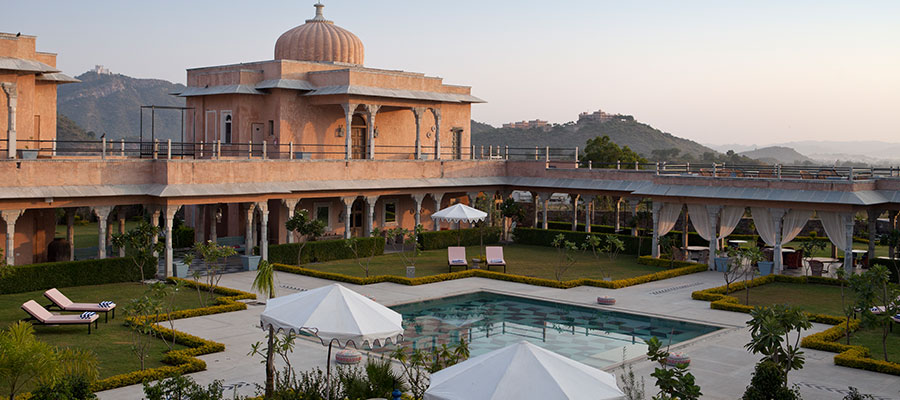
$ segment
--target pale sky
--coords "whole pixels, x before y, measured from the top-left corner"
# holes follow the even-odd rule
[[[706,143],[759,144],[797,140],[900,140],[900,1],[648,1],[583,1],[485,0],[421,1],[324,0],[326,17],[360,37],[366,48],[366,66],[420,72],[445,78],[445,83],[471,85],[474,93],[489,103],[472,105],[473,119],[497,125],[509,121],[538,118],[560,123],[576,119],[579,112],[598,109],[634,115],[637,119],[676,135]],[[59,52],[58,67],[74,76],[102,63],[116,73],[185,82],[185,68],[273,59],[274,43],[280,34],[314,16],[313,0],[239,1],[235,0],[77,1],[52,0],[43,2],[9,1],[0,7],[5,15],[0,31],[38,35],[38,51]]]

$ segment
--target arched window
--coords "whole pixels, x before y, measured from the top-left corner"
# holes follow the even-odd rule
[[[229,113],[224,116],[223,133],[223,137],[224,143],[228,144],[232,143],[232,115]]]

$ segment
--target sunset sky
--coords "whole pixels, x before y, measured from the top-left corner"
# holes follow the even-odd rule
[[[639,120],[679,136],[706,143],[760,144],[798,140],[871,140],[900,141],[900,7],[899,1],[573,1],[557,2],[522,0],[390,1],[326,0],[325,17],[358,35],[366,46],[366,66],[420,72],[445,78],[445,83],[472,85],[474,94],[489,102],[473,106],[473,119],[497,125],[516,120],[541,118],[555,123],[575,120],[579,112],[598,109],[634,115]],[[2,7],[18,18],[4,21],[1,31],[38,36],[38,51],[59,52],[58,67],[73,76],[100,64],[125,75],[184,82],[186,68],[272,59],[277,36],[314,15],[313,0],[219,1],[163,1],[149,2],[115,1],[82,1],[12,2]]]

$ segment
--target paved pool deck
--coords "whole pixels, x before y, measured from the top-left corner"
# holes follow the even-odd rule
[[[673,350],[683,351],[692,358],[691,370],[707,399],[738,399],[750,381],[754,366],[760,357],[749,353],[743,347],[751,337],[744,323],[750,318],[747,314],[709,309],[709,302],[691,300],[692,291],[723,285],[721,273],[705,272],[615,290],[591,287],[564,289],[548,288],[481,278],[469,278],[417,286],[382,283],[363,286],[343,284],[388,306],[404,303],[484,290],[558,301],[590,307],[664,317],[721,326],[717,332],[673,346]],[[179,320],[174,323],[177,330],[226,344],[226,351],[199,357],[207,362],[207,370],[190,375],[198,382],[205,384],[217,379],[224,381],[228,393],[235,391],[243,396],[256,393],[256,385],[264,382],[265,372],[260,360],[247,355],[252,344],[265,339],[265,334],[258,326],[263,304],[250,304],[248,310]],[[798,385],[805,399],[841,400],[851,385],[880,399],[900,399],[900,377],[833,365],[833,353],[804,349],[806,360],[805,368],[790,373],[790,383]],[[299,340],[290,361],[296,370],[307,370],[317,367],[324,369],[328,349],[317,342]],[[276,274],[277,295],[285,295],[330,284],[332,281],[280,272]],[[627,361],[637,376],[644,376],[647,399],[655,393],[654,379],[650,377],[654,364],[642,358]],[[223,286],[249,291],[256,272],[226,274],[219,284]],[[142,386],[134,385],[98,393],[101,399],[138,399],[142,397]],[[609,307],[599,306],[594,303],[596,296],[615,296],[618,304]],[[815,324],[804,335],[828,329],[828,325]],[[620,376],[621,371],[617,365],[606,369]]]

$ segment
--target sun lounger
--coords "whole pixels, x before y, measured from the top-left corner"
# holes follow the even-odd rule
[[[461,266],[466,268],[467,271],[468,267],[468,261],[467,263],[465,248],[463,247],[457,247],[448,247],[448,268],[452,273],[452,267],[457,266]]]
[[[95,303],[76,303],[72,301],[58,290],[54,288],[44,292],[44,296],[53,303],[45,307],[48,309],[55,307],[62,311],[73,312],[88,312],[103,313],[107,323],[109,318],[109,313],[111,310],[114,320],[115,314],[116,304],[111,302]]]
[[[490,246],[486,248],[486,264],[489,271],[491,266],[502,266],[505,274],[506,272],[506,264],[503,253],[503,248],[498,246]]]
[[[34,300],[29,300],[20,307],[31,316],[25,320],[35,324],[50,325],[74,325],[87,324],[89,335],[91,332],[91,324],[96,328],[99,317],[96,313],[89,313],[89,315],[83,318],[82,315],[59,315],[53,314],[47,310]]]

